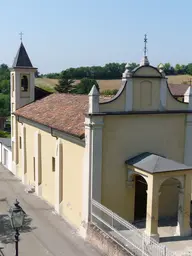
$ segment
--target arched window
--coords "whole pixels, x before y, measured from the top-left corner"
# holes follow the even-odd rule
[[[21,80],[21,85],[22,91],[26,92],[27,90],[28,92],[28,80],[27,76],[23,75],[22,79]]]

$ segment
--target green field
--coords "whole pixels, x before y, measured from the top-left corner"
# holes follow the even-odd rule
[[[55,92],[54,86],[58,83],[58,80],[56,79],[42,78],[36,78],[36,82],[35,80],[36,86],[37,86],[50,92]],[[116,79],[114,80],[97,80],[98,83],[101,91],[117,89],[119,89],[121,85],[121,81],[120,79]],[[179,75],[175,76],[168,76],[168,83],[179,84],[187,83],[190,84],[190,79],[192,83],[192,76],[188,75]],[[77,79],[75,83],[77,83],[79,82]]]

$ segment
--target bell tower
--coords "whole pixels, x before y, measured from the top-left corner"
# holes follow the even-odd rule
[[[23,44],[23,42],[21,42],[19,49],[13,63],[11,71],[11,104],[12,102],[11,108],[12,112],[13,112],[19,108],[34,101],[35,83],[35,74],[36,68],[33,67],[29,57]]]
[[[18,138],[17,133],[17,124],[15,115],[13,113],[18,109],[34,101],[35,99],[35,73],[37,69],[33,67],[33,66],[29,57],[22,41],[22,36],[21,38],[21,43],[13,63],[12,67],[10,71],[10,81],[11,89],[10,87],[11,105],[11,127],[12,149],[12,170],[16,175],[16,168],[18,161],[18,151],[17,142]]]

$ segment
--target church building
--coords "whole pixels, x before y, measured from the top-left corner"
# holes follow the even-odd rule
[[[11,71],[12,155],[12,171],[25,184],[34,187],[37,195],[43,198],[55,207],[56,211],[79,230],[85,231],[90,215],[90,206],[92,198],[113,211],[126,220],[133,223],[138,220],[146,219],[146,233],[158,240],[158,219],[166,217],[177,217],[177,234],[183,236],[191,235],[190,218],[191,190],[192,164],[192,98],[189,96],[189,103],[180,102],[174,98],[169,89],[162,65],[157,68],[150,65],[146,52],[139,67],[132,71],[127,64],[122,76],[121,87],[116,95],[110,100],[102,101],[95,85],[88,95],[61,94],[55,93],[48,95],[43,93],[38,97],[38,90],[35,86],[35,70],[22,42],[14,61]]]

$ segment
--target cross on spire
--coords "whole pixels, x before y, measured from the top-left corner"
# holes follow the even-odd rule
[[[144,38],[144,56],[147,56],[147,35],[145,33]]]
[[[19,33],[21,42],[22,42],[23,32],[21,32]]]
[[[150,65],[147,55],[147,43],[148,41],[146,33],[144,36],[144,55],[140,63],[140,66],[149,66]]]

